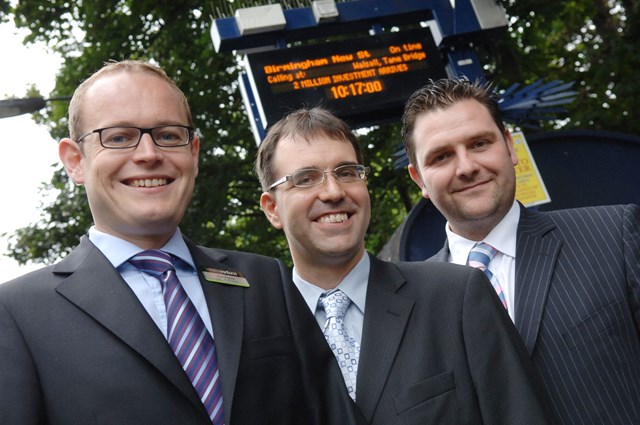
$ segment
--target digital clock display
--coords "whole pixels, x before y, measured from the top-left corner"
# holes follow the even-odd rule
[[[248,79],[254,93],[260,117],[266,128],[287,113],[300,107],[321,105],[331,110],[354,127],[376,124],[399,119],[405,102],[414,91],[426,83],[429,78],[436,79],[447,76],[441,57],[429,29],[425,28],[341,41],[315,44],[248,54],[245,58]]]
[[[330,99],[342,99],[351,96],[358,96],[383,92],[383,84],[382,80],[371,80],[369,81],[358,81],[353,83],[334,85],[330,86],[326,93],[327,97]]]

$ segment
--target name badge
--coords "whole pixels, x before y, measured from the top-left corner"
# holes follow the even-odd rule
[[[205,268],[202,272],[204,277],[207,281],[236,286],[244,287],[248,287],[250,286],[247,280],[243,274],[235,271],[210,268]]]

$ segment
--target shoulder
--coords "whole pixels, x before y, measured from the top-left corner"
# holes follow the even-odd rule
[[[389,267],[394,267],[402,277],[403,282],[397,289],[398,294],[414,302],[418,310],[432,312],[427,314],[443,314],[447,312],[457,315],[465,309],[474,309],[473,304],[485,302],[489,302],[495,295],[490,283],[479,269],[445,262],[399,262],[387,263]],[[391,275],[376,276],[372,279],[379,281],[390,276]],[[389,284],[381,281],[382,285]]]
[[[202,246],[198,246],[202,253],[211,258],[217,261],[240,263],[253,263],[260,264],[277,265],[278,261],[275,258],[253,253],[243,251],[215,248],[211,248]]]
[[[270,281],[277,282],[284,280],[286,269],[285,265],[281,261],[274,258],[262,255],[241,251],[214,248],[210,248],[199,246],[196,252],[192,251],[196,265],[201,268],[211,267],[216,268],[231,269],[242,274],[250,283]]]
[[[619,219],[626,214],[633,213],[639,211],[638,205],[632,204],[619,204],[617,205],[611,205],[591,206],[567,209],[548,211],[544,213],[553,219],[566,218],[572,217],[595,220],[606,220]]]
[[[442,291],[452,294],[456,292],[465,292],[469,283],[478,280],[482,280],[484,275],[478,270],[465,266],[444,262],[421,261],[419,262],[395,262],[393,264],[406,280],[408,286],[414,291],[421,292],[438,293]]]
[[[27,306],[39,300],[47,299],[51,300],[55,293],[55,289],[63,277],[53,273],[54,266],[47,266],[20,276],[4,283],[0,283],[0,303],[9,306]]]
[[[590,226],[609,225],[621,223],[626,220],[638,220],[640,216],[640,209],[636,204],[616,205],[591,206],[567,209],[544,211],[539,211],[523,209],[520,226],[521,229],[531,227],[535,228],[541,226],[546,222],[550,222],[560,227],[581,227],[586,228]]]
[[[405,275],[418,275],[427,274],[431,276],[454,276],[467,277],[472,269],[472,268],[446,262],[428,261],[396,262],[392,263]]]

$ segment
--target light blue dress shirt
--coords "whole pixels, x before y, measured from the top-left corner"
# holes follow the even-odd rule
[[[351,299],[351,303],[346,311],[344,319],[344,323],[348,334],[361,344],[366,296],[370,267],[370,261],[368,253],[364,252],[362,258],[343,280],[338,285],[336,288],[341,290]],[[325,293],[330,292],[334,290],[327,291],[301,278],[294,267],[293,270],[293,279],[294,283],[302,295],[311,311],[314,315],[321,329],[324,330],[326,315],[323,308],[318,308],[319,298]]]
[[[120,273],[124,280],[134,293],[151,318],[167,338],[167,314],[160,283],[157,278],[141,272],[128,262],[131,257],[145,250],[132,243],[100,231],[93,226],[89,230],[89,239],[105,256]],[[197,271],[193,260],[179,229],[177,229],[173,236],[161,250],[169,253],[180,260],[175,262],[177,275],[185,291],[196,308],[210,334],[213,335],[211,319]]]

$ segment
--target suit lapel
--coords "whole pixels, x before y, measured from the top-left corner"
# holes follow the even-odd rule
[[[545,214],[531,211],[521,206],[521,214],[517,233],[515,283],[515,324],[525,344],[529,354],[533,352],[549,290],[549,287],[562,242],[556,239],[544,236],[555,229],[555,225]]]
[[[191,241],[185,238],[188,247],[194,260],[207,304],[211,318],[219,366],[220,377],[223,390],[223,397],[226,415],[231,414],[242,347],[242,341],[244,322],[244,288],[207,281],[202,273],[203,268],[209,268],[236,271],[223,263],[228,257],[224,254],[217,251],[208,251],[212,256],[208,255]]]
[[[367,291],[361,350],[358,370],[356,402],[361,409],[368,421],[371,421],[387,379],[389,375],[413,306],[414,302],[397,294],[397,292],[405,282],[405,279],[395,266],[371,256],[371,266]]]
[[[284,265],[280,264],[283,280],[285,301],[291,326],[294,343],[300,359],[303,377],[308,394],[310,407],[318,407],[319,423],[336,424],[363,424],[367,423],[358,407],[354,404],[346,389],[342,375],[333,353],[329,347],[319,326],[313,314],[292,281],[291,273]]]
[[[91,317],[152,364],[189,398],[198,408],[204,410],[198,396],[163,335],[118,272],[96,247],[84,236],[79,246],[68,256],[54,267],[54,274],[69,274],[57,287],[56,291]]]

